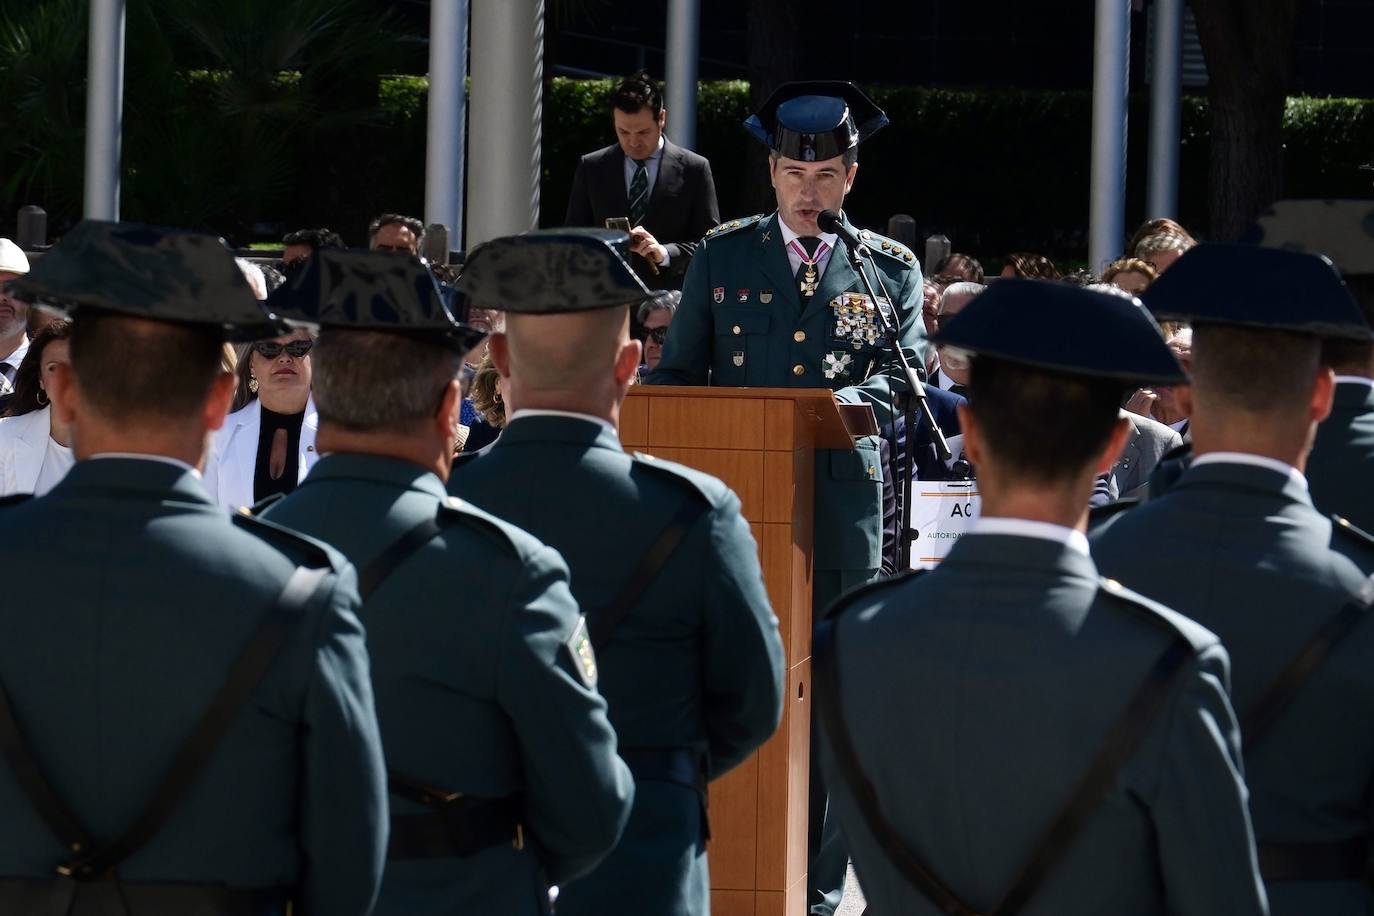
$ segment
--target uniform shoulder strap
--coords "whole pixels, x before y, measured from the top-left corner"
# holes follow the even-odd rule
[[[454,497],[440,502],[436,515],[424,518],[393,541],[379,553],[360,571],[358,582],[360,596],[365,603],[391,575],[419,550],[440,534],[444,526],[463,516],[460,504]]]
[[[335,558],[323,544],[310,537],[265,518],[255,515],[254,511],[244,507],[230,516],[236,526],[286,552],[290,556],[299,557],[304,566],[334,568]],[[271,502],[265,500],[258,505],[270,506]]]
[[[914,888],[948,916],[1013,916],[1029,901],[1066,852],[1116,780],[1119,771],[1133,755],[1193,652],[1192,646],[1180,633],[1171,639],[1107,735],[1092,764],[1073,789],[1066,803],[1039,839],[1030,857],[1000,902],[984,913],[966,903],[926,867],[887,819],[875,788],[864,772],[841,710],[839,671],[837,666],[838,620],[832,617],[817,624],[813,645],[814,696],[841,775],[866,825],[894,869]]]
[[[724,235],[756,225],[765,218],[765,214],[756,214],[749,217],[724,222],[707,231],[704,238],[709,239]]]

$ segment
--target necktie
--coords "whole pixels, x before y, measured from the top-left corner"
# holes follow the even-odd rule
[[[649,196],[648,174],[645,160],[635,160],[637,167],[629,188],[629,216],[632,227],[641,226],[648,210]]]
[[[814,237],[799,237],[792,244],[801,261],[795,277],[803,304],[809,301],[816,291],[819,274],[817,264],[820,255],[825,252],[821,239]]]

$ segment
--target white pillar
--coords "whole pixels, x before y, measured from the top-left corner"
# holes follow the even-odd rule
[[[469,171],[466,244],[468,249],[495,237],[526,232],[538,226],[540,202],[544,0],[472,0]]]
[[[120,157],[125,33],[125,0],[90,0],[84,191],[84,214],[87,219],[119,220]]]
[[[426,225],[441,224],[448,229],[450,249],[462,249],[463,184],[465,167],[466,98],[465,91],[469,0],[432,0],[431,8],[425,197],[425,221]]]
[[[1129,45],[1131,0],[1096,0],[1092,134],[1091,185],[1088,269],[1096,273],[1121,253],[1125,229],[1126,142],[1128,125]]]
[[[1147,218],[1177,218],[1180,145],[1180,128],[1182,55],[1184,0],[1153,0],[1153,59],[1152,63]]]
[[[696,149],[698,67],[700,23],[700,0],[669,0],[667,30],[666,107],[668,111],[668,133],[676,144],[688,149]]]

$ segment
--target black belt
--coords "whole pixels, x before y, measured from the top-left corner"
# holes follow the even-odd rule
[[[288,912],[292,892],[289,888],[245,889],[201,884],[102,880],[77,881],[67,878],[0,878],[0,912],[41,916],[161,916],[174,913],[178,916],[282,916]]]
[[[521,850],[524,845],[522,821],[523,807],[520,796],[511,795],[497,799],[477,799],[461,797],[443,808],[413,815],[393,815],[390,820],[388,860],[468,857],[486,848],[507,844]]]
[[[1362,838],[1343,842],[1300,844],[1282,844],[1260,843],[1257,848],[1261,875],[1266,882],[1365,880],[1370,852],[1368,841]]]
[[[618,751],[637,782],[648,781],[671,783],[693,791],[698,795],[701,812],[703,841],[710,839],[710,832],[707,796],[707,783],[704,761],[700,753],[686,748],[623,748]]]

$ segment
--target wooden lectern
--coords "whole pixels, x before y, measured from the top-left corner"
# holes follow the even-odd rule
[[[754,756],[710,786],[711,841],[709,847],[712,916],[802,916],[806,911],[807,828],[808,806],[814,449],[853,447],[853,440],[829,389],[732,388],[633,386],[621,410],[620,437],[625,447],[693,467],[720,478],[737,493],[759,549],[768,594],[779,621],[787,668],[784,714],[778,732]]]

